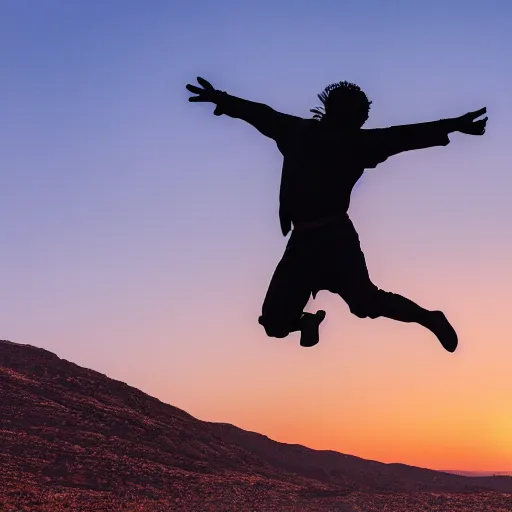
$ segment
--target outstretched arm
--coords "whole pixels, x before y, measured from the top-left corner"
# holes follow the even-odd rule
[[[363,148],[369,159],[369,167],[374,167],[391,156],[406,151],[421,149],[438,146],[444,146],[450,144],[449,134],[456,131],[472,135],[484,135],[487,119],[475,120],[486,112],[485,107],[477,111],[468,113],[458,118],[446,119],[430,122],[396,126],[384,129],[364,130],[363,141]]]
[[[213,114],[218,116],[224,114],[234,118],[242,119],[253,126],[264,135],[275,140],[280,139],[285,133],[291,122],[300,118],[278,112],[267,105],[247,100],[230,95],[225,92],[214,89],[210,83],[198,76],[197,81],[204,89],[188,84],[186,88],[198,96],[188,98],[190,102],[211,102],[217,105]]]

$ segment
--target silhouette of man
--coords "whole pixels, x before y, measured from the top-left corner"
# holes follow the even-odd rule
[[[456,131],[471,135],[484,135],[487,118],[476,120],[486,112],[486,107],[459,117],[430,122],[376,129],[361,128],[368,118],[371,101],[357,85],[347,82],[332,83],[318,96],[324,106],[311,110],[315,115],[310,120],[278,112],[266,105],[238,98],[216,89],[207,81],[198,76],[199,87],[188,84],[186,89],[197,95],[189,98],[190,102],[213,102],[216,106],[214,113],[244,120],[255,127],[259,132],[275,141],[284,158],[281,181],[279,213],[282,233],[285,237],[294,226],[285,251],[272,277],[263,305],[259,322],[270,337],[283,338],[293,331],[301,331],[300,344],[309,348],[319,342],[319,326],[326,315],[321,309],[314,314],[303,311],[312,295],[314,299],[319,290],[326,290],[339,295],[346,301],[352,313],[361,318],[385,317],[404,322],[416,322],[433,332],[447,351],[454,352],[458,343],[457,334],[442,311],[426,310],[405,297],[379,289],[370,278],[357,233],[347,213],[352,189],[366,169],[375,167],[392,156],[402,152],[450,144],[448,134]]]

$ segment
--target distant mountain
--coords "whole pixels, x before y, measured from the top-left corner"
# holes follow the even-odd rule
[[[471,478],[399,464],[385,464],[331,451],[317,451],[298,445],[279,443],[259,434],[245,431],[229,424],[205,422],[123,383],[59,358],[55,354],[33,346],[0,341],[0,511],[62,511],[197,511],[212,510],[242,512],[246,510],[269,512],[276,510],[318,511],[323,510],[349,511],[406,510],[413,512],[419,502],[443,508],[450,499],[450,510],[470,510],[467,505],[477,503],[496,512],[512,510],[512,477]]]
[[[443,472],[460,475],[474,477],[500,476],[512,476],[512,471],[468,471],[448,470],[444,470]]]

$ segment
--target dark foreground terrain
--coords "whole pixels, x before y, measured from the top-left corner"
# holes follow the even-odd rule
[[[512,477],[466,477],[398,464],[384,464],[330,451],[321,451],[275,442],[262,435],[245,431],[231,425],[205,422],[123,383],[59,358],[50,351],[0,340],[0,512],[93,511],[192,511],[269,512],[273,511],[406,512],[426,511],[447,512],[510,512],[512,508]]]

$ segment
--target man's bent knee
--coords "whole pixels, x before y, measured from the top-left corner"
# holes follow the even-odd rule
[[[382,309],[381,304],[387,292],[376,288],[375,290],[353,300],[348,303],[351,313],[360,318],[369,318],[374,319],[380,317]]]
[[[290,329],[285,326],[281,323],[263,316],[260,316],[258,321],[260,325],[264,327],[267,336],[272,337],[279,338],[283,338],[287,337],[290,333]]]
[[[377,310],[372,305],[366,304],[358,304],[356,305],[351,305],[350,308],[351,313],[360,318],[370,318],[374,319],[380,316]]]

